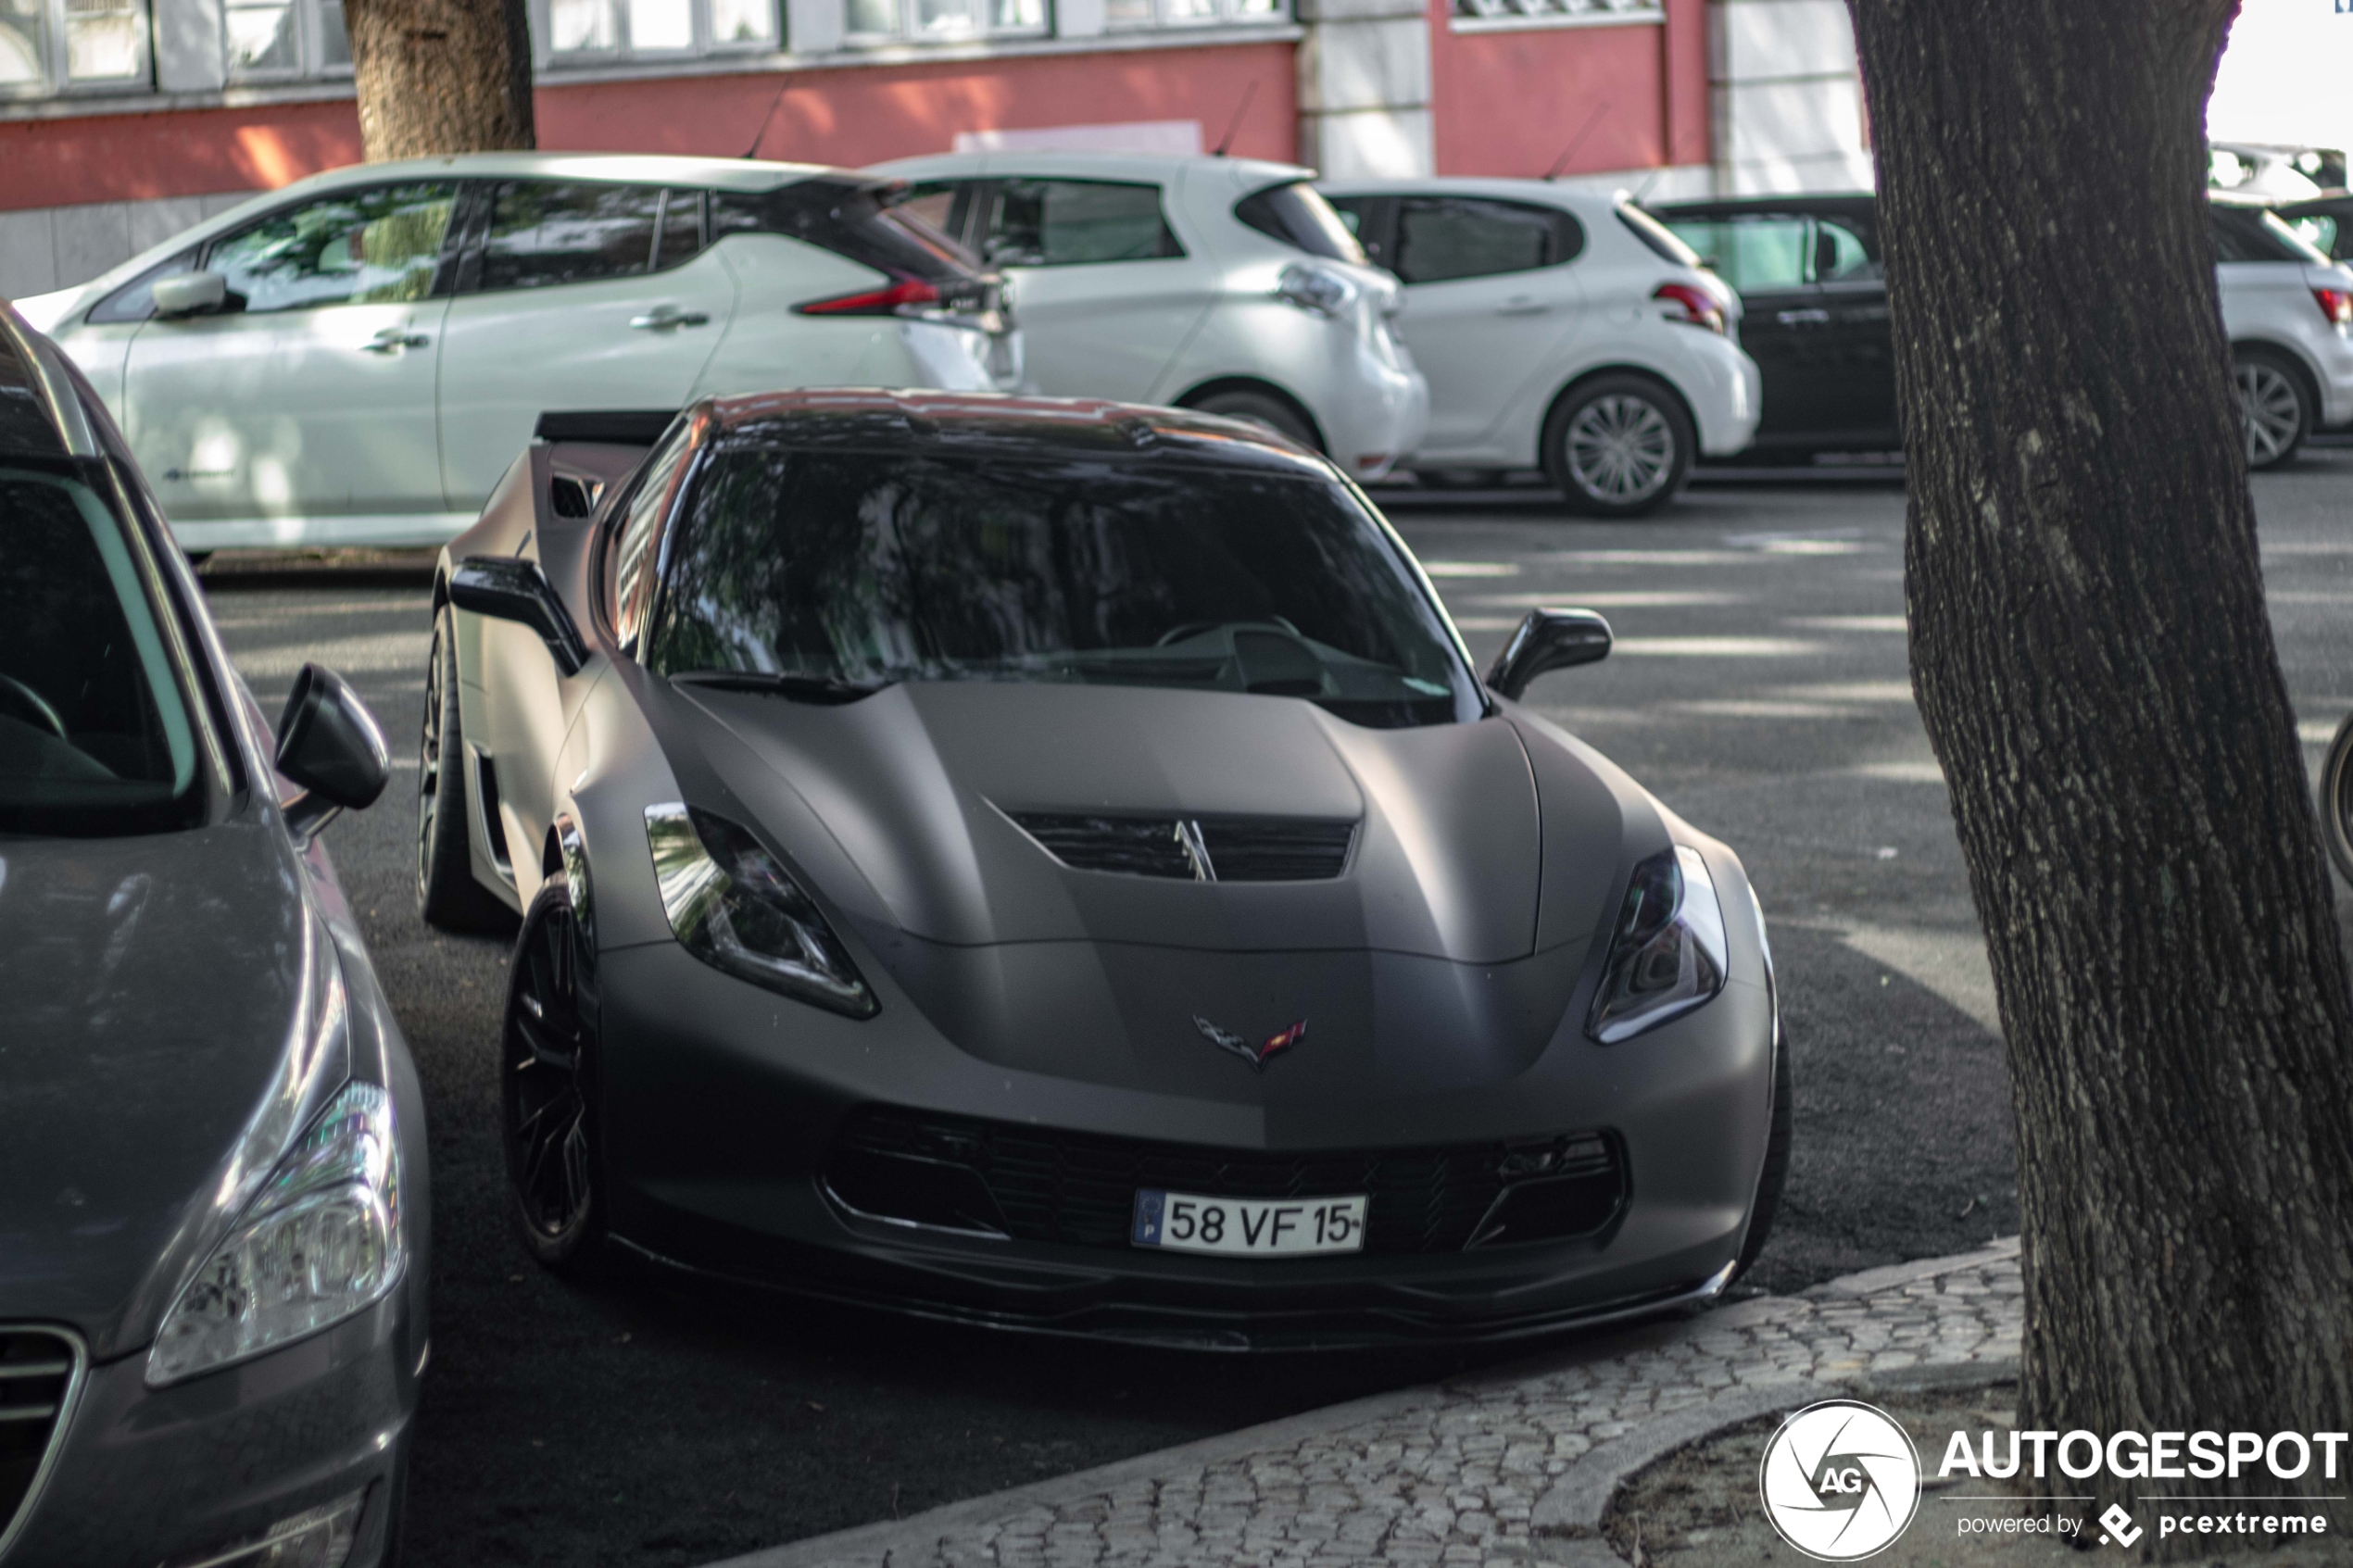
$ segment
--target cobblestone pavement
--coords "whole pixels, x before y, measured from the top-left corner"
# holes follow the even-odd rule
[[[2013,1375],[2021,1323],[2021,1284],[2015,1239],[1975,1253],[1866,1272],[1793,1296],[1758,1298],[1680,1320],[1594,1337],[1514,1369],[1361,1401],[1018,1490],[736,1560],[732,1568],[1189,1568],[1203,1564],[1309,1568],[1354,1563],[1521,1565],[1616,1563],[1592,1530],[1618,1479],[1657,1455],[1730,1423],[1872,1382]]]

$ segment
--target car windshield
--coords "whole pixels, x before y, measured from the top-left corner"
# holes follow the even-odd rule
[[[851,696],[894,682],[998,681],[1162,686],[1302,697],[1360,725],[1398,728],[1478,718],[1484,704],[1448,628],[1391,535],[1343,486],[1304,475],[1120,461],[1036,460],[742,447],[718,450],[698,474],[682,515],[645,659],[659,673]]]
[[[82,476],[0,461],[0,833],[86,835],[156,832],[191,824],[205,809],[195,718],[133,558],[133,544],[110,506]]]

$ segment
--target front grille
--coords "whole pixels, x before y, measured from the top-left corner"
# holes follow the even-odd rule
[[[1025,812],[1009,815],[1054,859],[1074,869],[1185,880],[1232,882],[1293,882],[1334,879],[1344,872],[1354,833],[1353,822],[1311,819],[1226,817],[1189,819],[1168,817]]]
[[[55,1440],[62,1432],[62,1418],[79,1377],[82,1352],[77,1342],[62,1333],[48,1329],[0,1327],[0,1550],[13,1536]]]
[[[1623,1208],[1628,1185],[1618,1141],[1605,1132],[1415,1148],[1290,1153],[1243,1151],[1114,1137],[871,1107],[848,1120],[828,1159],[828,1185],[853,1209],[881,1217],[939,1224],[932,1213],[955,1212],[965,1220],[955,1227],[998,1232],[1020,1240],[1098,1248],[1126,1248],[1138,1189],[1164,1189],[1208,1197],[1286,1198],[1367,1194],[1366,1251],[1383,1254],[1428,1254],[1591,1235],[1605,1227]],[[994,1208],[975,1213],[974,1177]],[[886,1167],[898,1174],[887,1183],[875,1173]]]

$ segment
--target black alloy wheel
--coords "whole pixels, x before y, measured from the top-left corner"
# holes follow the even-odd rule
[[[430,925],[455,933],[494,932],[510,927],[514,917],[505,905],[473,878],[468,822],[453,615],[446,606],[436,612],[430,651],[418,758],[417,898],[420,914]]]
[[[1541,451],[1547,476],[1560,488],[1570,511],[1594,518],[1632,519],[1655,514],[1679,493],[1689,476],[1698,445],[1692,424],[1680,399],[1661,383],[1646,375],[1620,372],[1595,376],[1560,402],[1546,421]]]
[[[2339,875],[2353,884],[2353,714],[2339,725],[2321,769],[2318,803],[2323,843]]]
[[[1786,1035],[1778,1035],[1773,1047],[1774,1061],[1768,1145],[1746,1233],[1729,1285],[1748,1274],[1768,1243],[1786,1186],[1793,1129],[1793,1084]]]
[[[542,1265],[565,1274],[584,1271],[600,1251],[605,1231],[597,1118],[595,957],[586,949],[565,881],[559,875],[543,887],[527,910],[512,958],[501,1041],[502,1132],[512,1213],[525,1244]]]

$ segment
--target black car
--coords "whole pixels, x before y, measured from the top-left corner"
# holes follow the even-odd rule
[[[502,903],[524,915],[498,1063],[515,1221],[540,1262],[567,1271],[606,1247],[794,1290],[1013,1327],[1232,1348],[1520,1335],[1714,1297],[1763,1247],[1787,1162],[1790,1093],[1764,925],[1738,859],[1516,697],[1537,671],[1602,658],[1609,628],[1591,611],[1536,611],[1484,682],[1406,547],[1334,465],[1257,426],[1191,412],[1090,402],[848,390],[716,399],[624,446],[625,420],[552,415],[477,525],[445,552],[421,759],[420,894],[427,918],[468,922]]]
[[[1754,452],[1799,458],[1824,452],[1891,452],[1901,447],[1887,292],[1875,195],[1856,194],[1780,196],[1657,204],[1651,210],[1739,290],[1745,305],[1739,337],[1763,374],[1763,410]],[[2341,356],[2331,348],[2316,358],[2311,343],[2349,307],[2305,274],[2322,261],[2259,203],[2221,195],[2209,202],[2213,239],[2247,430],[2249,466],[2265,469],[2290,460],[2309,431],[2342,420],[2339,396],[2324,390],[2342,382]],[[2276,291],[2291,299],[2285,322],[2260,297]],[[2335,223],[2316,202],[2307,221]],[[2259,264],[2253,274],[2232,264]]]
[[[14,1568],[301,1564],[377,1568],[393,1558],[426,1329],[427,1155],[419,1083],[318,833],[338,808],[366,805],[384,788],[388,759],[372,721],[335,675],[306,665],[274,735],[220,646],[197,585],[118,432],[69,360],[0,304],[0,1559]]]

